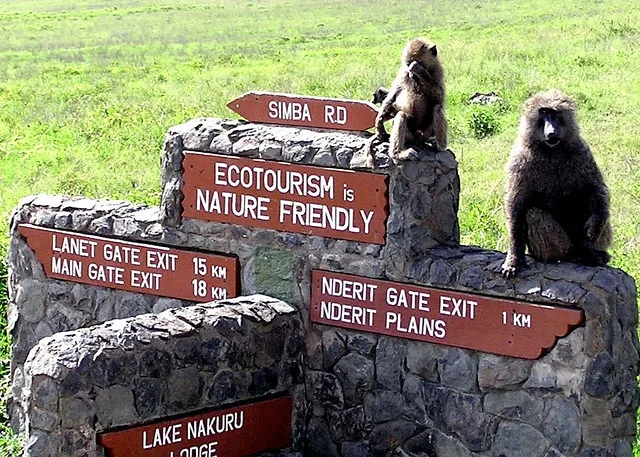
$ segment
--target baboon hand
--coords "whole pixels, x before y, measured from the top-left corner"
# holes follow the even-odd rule
[[[389,133],[388,133],[385,131],[377,131],[375,135],[375,138],[379,141],[381,142],[388,141],[390,137]]]
[[[414,60],[409,64],[408,69],[411,73],[422,73],[427,74],[428,72],[420,63]]]

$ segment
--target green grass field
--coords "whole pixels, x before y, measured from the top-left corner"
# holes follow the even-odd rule
[[[460,222],[463,243],[504,250],[507,244],[502,206],[503,170],[515,133],[520,106],[530,94],[552,87],[562,88],[579,102],[581,128],[604,174],[612,195],[612,221],[615,231],[612,264],[640,279],[640,12],[636,0],[443,1],[347,0],[302,1],[274,0],[198,2],[194,0],[107,2],[103,0],[6,0],[0,3],[0,186],[0,254],[6,251],[8,218],[21,196],[41,192],[127,199],[139,203],[158,204],[160,192],[159,156],[164,133],[170,126],[198,116],[234,117],[225,103],[248,90],[264,90],[367,100],[378,85],[388,85],[397,70],[400,51],[407,39],[424,34],[438,43],[446,73],[450,145],[459,160],[462,183]],[[491,107],[472,106],[466,102],[474,92],[496,91],[504,101]],[[0,435],[0,455],[17,455],[19,444],[7,431]],[[8,340],[0,338],[1,385],[7,385]],[[0,286],[0,307],[5,308],[4,289]]]

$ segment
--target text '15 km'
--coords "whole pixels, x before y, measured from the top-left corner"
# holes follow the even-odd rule
[[[184,151],[183,217],[199,219],[348,240],[380,244],[385,244],[387,209],[387,177],[379,174],[224,156],[190,151]]]
[[[176,419],[169,419],[147,425],[135,427],[120,431],[104,433],[98,436],[98,443],[109,451],[110,457],[247,457],[262,452],[284,448],[290,446],[292,441],[292,397],[283,397],[221,410],[216,410]]]
[[[238,260],[234,257],[182,250],[160,246],[123,241],[101,237],[39,227],[28,224],[21,224],[18,232],[27,239],[28,245],[33,249],[47,276],[53,278],[129,291],[200,302],[205,302],[235,297],[239,294]]]
[[[566,335],[583,320],[582,310],[508,300],[462,292],[452,291],[354,276],[315,269],[312,273],[311,321],[322,324],[482,351],[497,354],[532,359],[538,358],[555,344],[558,338]]]

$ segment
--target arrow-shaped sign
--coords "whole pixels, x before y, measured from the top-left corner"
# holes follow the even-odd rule
[[[377,113],[377,108],[372,103],[363,101],[327,98],[263,92],[249,92],[227,104],[230,109],[251,122],[255,122],[340,130],[363,131],[374,126]]]

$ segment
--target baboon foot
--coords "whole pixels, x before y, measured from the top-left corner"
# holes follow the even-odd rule
[[[501,272],[503,276],[508,279],[515,277],[518,270],[522,268],[527,266],[525,259],[518,259],[514,256],[508,254],[501,268]]]

